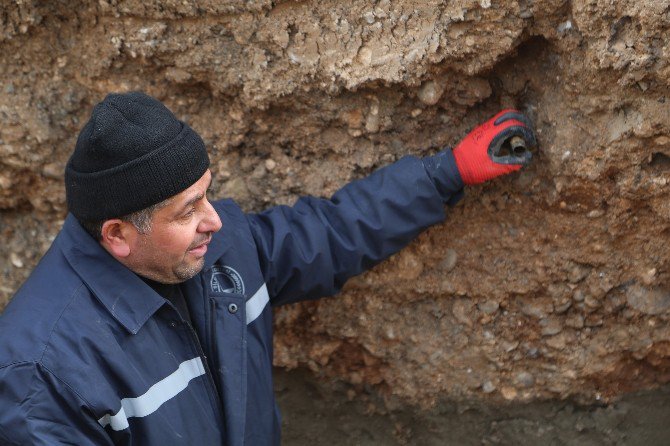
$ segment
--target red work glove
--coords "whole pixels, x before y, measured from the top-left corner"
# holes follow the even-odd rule
[[[534,147],[537,143],[529,119],[517,110],[510,109],[502,111],[489,120],[474,129],[453,149],[453,154],[464,184],[469,185],[482,183],[495,177],[516,171],[530,162],[532,155],[528,150],[518,151],[504,149],[511,137],[516,136],[523,138],[527,147]],[[501,149],[509,151],[501,154]]]

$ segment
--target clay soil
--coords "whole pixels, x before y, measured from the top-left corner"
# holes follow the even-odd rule
[[[144,90],[162,100],[202,135],[211,152],[215,196],[235,198],[248,212],[291,202],[304,193],[327,197],[341,186],[405,155],[425,156],[458,142],[471,128],[506,106],[521,109],[535,122],[539,144],[532,165],[520,173],[466,191],[466,198],[450,211],[446,222],[427,231],[405,250],[347,284],[341,296],[276,309],[275,365],[307,380],[343,385],[352,401],[375,394],[374,410],[400,414],[399,441],[414,413],[427,413],[424,424],[445,404],[471,403],[486,414],[508,403],[520,408],[593,414],[643,391],[641,409],[670,378],[670,42],[670,0],[550,0],[246,1],[3,1],[0,10],[0,179],[0,309],[28,275],[57,233],[66,213],[62,175],[77,134],[94,105],[110,91]],[[529,414],[515,429],[550,428]],[[487,430],[505,444],[505,427]],[[561,429],[558,414],[549,425]],[[445,433],[437,422],[436,438]]]

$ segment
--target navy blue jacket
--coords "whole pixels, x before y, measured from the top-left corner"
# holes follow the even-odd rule
[[[342,188],[329,200],[303,197],[292,207],[278,206],[258,214],[244,214],[230,199],[213,203],[224,225],[209,246],[203,271],[182,285],[193,320],[193,326],[184,321],[173,306],[107,253],[69,214],[55,242],[0,317],[0,443],[4,445],[228,445],[271,445],[280,443],[280,416],[272,393],[272,306],[335,294],[350,276],[356,275],[401,249],[424,229],[444,219],[444,203],[452,204],[461,197],[463,184],[450,151],[422,160],[410,156]]]

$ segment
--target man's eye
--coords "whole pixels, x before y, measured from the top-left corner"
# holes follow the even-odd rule
[[[187,218],[193,215],[195,211],[195,208],[191,208],[187,213],[183,215],[183,218]]]

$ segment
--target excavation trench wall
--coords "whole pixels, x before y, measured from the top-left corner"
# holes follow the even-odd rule
[[[101,1],[93,2],[5,2],[0,14],[0,233],[2,237],[0,307],[9,299],[53,240],[66,214],[62,169],[93,106],[109,92],[141,89],[159,98],[202,135],[211,152],[215,197],[233,197],[248,211],[292,202],[301,194],[328,196],[344,184],[408,154],[424,156],[457,142],[474,126],[504,107],[516,107],[532,117],[540,145],[530,169],[469,190],[464,200],[450,211],[446,222],[428,230],[405,250],[349,283],[339,297],[276,309],[275,365],[311,369],[316,375],[346,382],[354,393],[377,392],[387,407],[432,406],[441,399],[480,399],[493,402],[572,397],[584,402],[607,401],[632,390],[653,388],[670,380],[670,89],[669,1],[550,0],[358,1]]]

